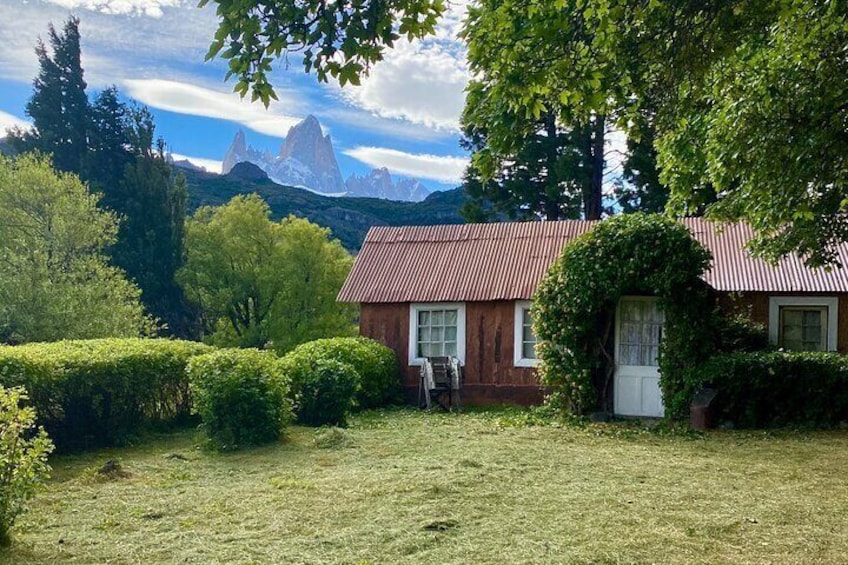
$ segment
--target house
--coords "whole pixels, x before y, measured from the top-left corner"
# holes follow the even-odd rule
[[[530,312],[531,298],[541,278],[569,241],[593,228],[594,222],[568,221],[398,227],[373,227],[368,234],[351,272],[339,294],[339,301],[361,303],[360,333],[394,349],[402,363],[404,385],[410,399],[415,397],[419,380],[419,368],[424,356],[451,355],[459,358],[464,367],[463,402],[483,404],[500,403],[531,404],[543,400],[534,368],[537,364]],[[749,256],[743,247],[753,234],[746,224],[722,226],[695,218],[682,220],[694,236],[713,253],[713,264],[704,277],[722,309],[743,311],[768,328],[771,341],[791,349],[848,352],[848,272],[842,268],[809,270],[797,256],[786,257],[776,267]],[[663,410],[655,359],[664,320],[653,297],[624,297],[618,308],[615,334],[616,374],[613,386],[617,414],[660,417]],[[848,245],[839,248],[839,261],[848,265]]]

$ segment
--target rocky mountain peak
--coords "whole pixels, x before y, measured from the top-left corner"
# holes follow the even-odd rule
[[[373,197],[397,200],[416,201],[424,199],[430,192],[418,181],[406,179],[394,181],[386,168],[375,169],[361,177],[353,175],[345,182],[342,178],[330,136],[325,135],[317,118],[310,114],[299,123],[291,127],[276,156],[271,154],[267,149],[260,151],[247,144],[243,130],[237,132],[223,159],[222,170],[223,175],[230,173],[238,163],[249,162],[265,172],[272,181],[280,184],[303,187],[322,194]],[[256,171],[246,170],[239,172],[255,176]]]
[[[222,166],[222,173],[226,174],[239,162],[246,160],[248,160],[244,158],[248,152],[244,131],[240,128],[235,135],[233,141],[227,151],[223,159]]]
[[[289,168],[293,171],[299,169],[298,165],[302,165],[314,175],[315,179],[309,187],[322,192],[331,193],[344,192],[344,184],[330,137],[324,134],[317,119],[311,114],[290,129],[280,149],[279,158],[283,163],[289,161]]]
[[[243,130],[239,129],[235,135],[232,146],[237,150],[241,150],[242,151],[246,150],[247,145],[246,144],[245,135]]]
[[[411,201],[421,201],[429,194],[429,190],[419,181],[410,179],[399,179],[396,183],[388,169],[383,167],[373,169],[363,176],[351,175],[345,183],[349,196],[374,197],[392,200]]]

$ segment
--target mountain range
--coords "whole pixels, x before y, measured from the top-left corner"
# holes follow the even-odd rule
[[[407,201],[422,201],[430,192],[420,181],[412,179],[393,179],[386,168],[373,169],[364,176],[351,175],[346,181],[342,178],[330,136],[324,134],[318,119],[310,115],[290,128],[277,154],[273,155],[270,151],[260,151],[247,144],[244,132],[240,129],[235,136],[223,159],[222,173],[227,175],[237,163],[250,162],[266,172],[271,180],[281,185],[301,187],[323,195],[369,197]]]
[[[371,226],[390,225],[395,226],[464,223],[459,211],[466,198],[461,188],[433,193],[420,202],[407,202],[365,197],[329,197],[297,187],[281,185],[270,179],[267,173],[252,163],[242,162],[234,165],[226,175],[217,175],[200,170],[182,169],[188,184],[188,210],[191,214],[199,207],[205,205],[217,206],[225,204],[236,195],[255,193],[262,197],[269,205],[273,219],[278,220],[291,214],[305,218],[331,230],[333,237],[338,239],[349,250],[355,252],[359,249],[367,231]]]
[[[188,161],[171,159],[169,163],[178,168],[186,179],[188,196],[187,212],[192,215],[201,205],[218,206],[225,204],[236,195],[258,194],[268,203],[273,220],[278,220],[291,214],[308,219],[314,223],[330,229],[333,237],[339,240],[345,248],[352,252],[357,252],[369,228],[373,226],[396,226],[465,223],[459,211],[466,199],[462,188],[445,191],[436,191],[417,202],[390,200],[372,197],[351,196],[331,197],[301,188],[275,183],[264,170],[249,162],[236,162],[225,175],[210,173]],[[5,137],[0,139],[0,155],[15,155]],[[388,171],[377,169],[367,176],[376,179],[385,179]]]

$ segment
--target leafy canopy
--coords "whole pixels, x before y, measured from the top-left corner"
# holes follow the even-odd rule
[[[154,323],[143,311],[138,288],[126,279],[122,271],[109,265],[105,249],[115,241],[117,226],[115,215],[97,208],[98,196],[91,194],[75,175],[55,172],[48,158],[32,154],[26,154],[13,160],[0,155],[0,338],[6,342],[42,341],[102,337],[131,337],[154,332]]]
[[[244,97],[250,90],[252,101],[261,100],[266,106],[277,97],[268,79],[274,60],[287,57],[291,53],[302,53],[302,64],[307,72],[314,70],[320,82],[333,76],[343,87],[346,83],[359,84],[361,75],[367,73],[371,65],[383,59],[383,52],[404,35],[409,41],[433,33],[438,18],[445,10],[444,0],[236,0],[200,0],[200,6],[215,3],[219,24],[207,56],[207,60],[219,57],[228,61],[229,68],[227,78],[234,76],[238,79],[234,90]]]
[[[568,3],[537,0],[506,0],[498,5],[497,17],[487,19],[493,29],[481,28],[472,16],[467,23],[469,32],[482,38],[476,45],[469,43],[471,61],[480,57],[498,78],[495,96],[513,111],[536,117],[557,103],[566,104],[579,117],[599,113],[617,117],[619,128],[633,130],[646,110],[652,111],[661,180],[671,188],[670,210],[677,215],[697,212],[717,194],[721,201],[707,208],[707,215],[719,220],[747,220],[758,232],[751,248],[769,259],[794,250],[806,255],[810,264],[834,262],[834,243],[848,239],[848,217],[844,214],[848,200],[848,137],[845,133],[848,116],[848,62],[843,53],[848,40],[848,3],[819,0],[652,0],[577,0]],[[501,49],[493,37],[504,28],[514,29],[515,46]],[[515,13],[522,14],[517,26]]]
[[[186,224],[187,264],[178,272],[178,279],[189,297],[200,309],[206,334],[216,344],[250,347],[272,346],[282,353],[300,343],[321,337],[351,334],[354,314],[350,306],[336,303],[335,298],[352,264],[352,259],[336,240],[329,240],[329,231],[304,220],[291,216],[279,222],[271,222],[267,204],[257,195],[235,197],[223,207],[201,207]]]
[[[501,106],[502,114],[538,119],[543,113],[568,108],[567,124],[585,124],[594,116],[608,116],[629,134],[649,112],[661,172],[659,180],[672,190],[668,209],[678,216],[706,210],[708,217],[723,221],[747,220],[757,231],[751,249],[770,260],[793,250],[805,255],[811,265],[835,263],[834,244],[848,239],[848,103],[848,59],[844,55],[848,37],[848,3],[825,0],[509,0],[485,1],[471,5],[464,32],[474,73],[481,69],[497,79],[486,84],[486,95]],[[387,0],[366,2],[215,0],[221,22],[209,55],[230,60],[230,74],[238,76],[237,91],[267,103],[274,92],[267,80],[273,60],[302,49],[306,71],[314,69],[322,81],[333,75],[353,84],[393,44],[397,33],[419,38],[431,32],[444,8],[442,1]]]

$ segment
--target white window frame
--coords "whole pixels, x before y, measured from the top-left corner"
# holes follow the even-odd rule
[[[532,301],[516,301],[514,308],[514,367],[538,367],[540,359],[536,358],[527,358],[523,357],[523,311],[529,309],[532,305]]]
[[[461,302],[433,302],[429,303],[411,303],[409,313],[408,365],[413,366],[420,366],[424,363],[424,358],[416,357],[418,337],[417,332],[418,326],[417,321],[419,312],[424,311],[451,309],[457,309],[457,357],[462,365],[465,365],[466,344],[466,326],[465,303]]]
[[[823,307],[827,309],[827,322],[826,351],[837,351],[838,311],[838,298],[821,296],[774,296],[769,298],[769,339],[774,345],[779,345],[780,317],[780,308],[785,306],[794,307]]]

